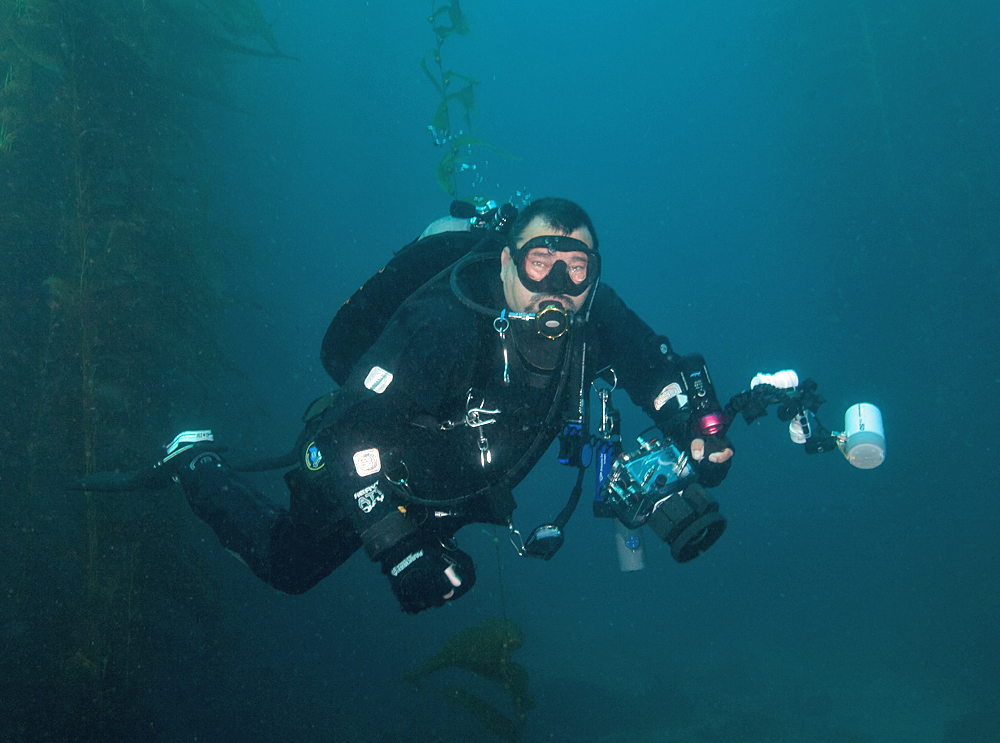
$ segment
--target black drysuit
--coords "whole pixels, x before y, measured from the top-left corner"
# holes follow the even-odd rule
[[[531,469],[570,419],[579,418],[581,393],[605,367],[613,368],[619,387],[681,446],[688,446],[687,415],[674,392],[681,391],[677,361],[666,338],[655,333],[607,285],[598,284],[587,323],[554,340],[542,339],[526,322],[514,320],[502,337],[494,324],[504,305],[498,254],[473,257],[453,276],[443,275],[403,303],[370,349],[361,357],[329,407],[301,439],[301,464],[286,475],[292,501],[288,512],[271,505],[225,467],[181,479],[195,512],[215,529],[225,547],[243,559],[257,576],[286,593],[301,593],[329,574],[363,544],[372,560],[408,536],[425,531],[446,539],[468,522],[507,524],[515,505],[511,491]]]

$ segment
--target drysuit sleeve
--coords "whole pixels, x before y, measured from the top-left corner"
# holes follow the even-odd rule
[[[467,377],[467,365],[475,361],[474,337],[461,331],[460,320],[445,311],[432,298],[405,304],[396,314],[378,340],[357,363],[327,414],[316,444],[323,458],[324,476],[331,497],[340,500],[373,561],[387,549],[419,529],[406,515],[401,487],[407,473],[400,465],[402,452],[414,452],[413,439],[428,420],[437,420],[443,405]]]
[[[633,402],[644,410],[663,433],[672,438],[684,449],[689,451],[692,439],[705,438],[707,450],[714,451],[732,447],[722,431],[717,435],[709,435],[692,429],[692,410],[696,400],[698,407],[697,419],[701,420],[707,415],[721,415],[722,409],[718,401],[703,359],[696,354],[682,357],[675,354],[668,339],[658,334],[631,310],[609,286],[601,285],[595,298],[590,319],[597,337],[598,362],[593,368],[600,369],[608,365],[614,369],[620,387],[626,390]],[[723,480],[729,468],[729,463],[719,464],[708,462],[707,458],[697,465],[703,484],[712,487]]]
[[[594,368],[613,367],[619,387],[626,391],[633,402],[644,410],[658,426],[667,423],[683,413],[683,396],[670,393],[681,390],[680,358],[674,353],[667,337],[658,334],[634,312],[628,308],[615,291],[605,284],[601,284],[595,297],[590,323],[597,338],[599,359]]]

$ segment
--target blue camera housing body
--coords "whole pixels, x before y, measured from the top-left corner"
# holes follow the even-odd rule
[[[614,460],[609,474],[601,490],[601,499],[610,505],[618,519],[628,528],[635,529],[646,523],[658,503],[683,489],[697,480],[697,475],[688,462],[687,455],[681,453],[672,440],[668,439],[664,442],[654,439],[648,441],[638,437],[639,449],[633,452],[623,454]]]

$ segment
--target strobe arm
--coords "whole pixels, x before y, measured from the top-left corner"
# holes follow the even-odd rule
[[[765,383],[754,385],[749,389],[734,395],[725,406],[724,411],[729,420],[733,420],[740,413],[748,425],[768,414],[767,407],[778,405],[776,413],[780,421],[789,423],[790,434],[796,443],[803,443],[807,454],[821,453],[838,449],[839,437],[825,428],[817,417],[818,408],[827,400],[817,393],[817,383],[812,379],[806,379],[795,387],[783,388]]]

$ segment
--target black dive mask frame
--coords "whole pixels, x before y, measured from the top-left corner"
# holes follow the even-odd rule
[[[566,235],[542,235],[529,240],[522,246],[514,251],[512,257],[515,262],[519,279],[528,290],[534,293],[558,296],[562,295],[578,297],[594,284],[600,275],[601,265],[599,253],[584,242]],[[588,257],[587,277],[581,283],[574,283],[570,277],[568,267],[565,261],[559,260],[553,265],[546,276],[540,280],[533,280],[527,275],[526,261],[529,251],[536,248],[545,248],[552,252],[584,252]]]

